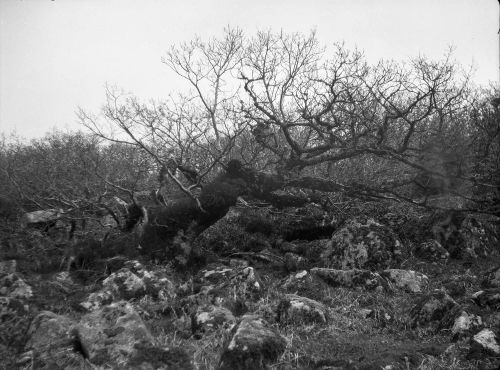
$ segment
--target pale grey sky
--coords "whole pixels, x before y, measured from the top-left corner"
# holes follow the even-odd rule
[[[240,27],[248,35],[254,35],[256,31],[269,29],[288,32],[307,32],[316,28],[318,39],[325,44],[344,41],[348,47],[357,47],[364,51],[369,61],[375,62],[381,58],[401,60],[423,54],[431,58],[439,58],[446,53],[449,46],[455,46],[455,58],[466,67],[473,63],[476,67],[475,82],[482,85],[498,79],[498,0],[216,0],[54,0],[0,0],[0,133],[9,133],[15,130],[19,135],[30,138],[40,136],[54,127],[77,129],[75,110],[78,105],[96,113],[104,101],[104,86],[106,82],[120,87],[144,99],[166,97],[169,92],[183,88],[179,80],[160,60],[170,45],[192,39],[196,33],[203,38],[219,35],[225,26]]]

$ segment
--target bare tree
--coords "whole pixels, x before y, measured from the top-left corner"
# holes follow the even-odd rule
[[[449,52],[442,61],[434,62],[419,56],[406,64],[383,61],[373,67],[368,66],[360,52],[347,50],[341,45],[336,45],[330,58],[319,45],[313,32],[309,36],[274,34],[267,32],[258,34],[247,46],[241,76],[251,103],[244,107],[246,117],[252,122],[255,139],[267,150],[277,156],[289,176],[295,177],[294,181],[306,186],[306,181],[296,180],[306,168],[310,170],[324,164],[328,168],[324,177],[338,181],[332,184],[332,191],[337,190],[341,182],[345,190],[361,195],[401,199],[426,205],[428,198],[410,190],[416,188],[428,188],[430,184],[419,180],[427,178],[439,179],[445,190],[468,201],[473,199],[470,189],[478,182],[470,171],[470,123],[467,118],[471,93],[469,78],[452,59]],[[346,176],[345,167],[354,167],[358,176]],[[317,185],[319,181],[311,181],[311,186]],[[452,187],[451,183],[462,185]]]
[[[438,62],[419,57],[405,63],[383,61],[374,66],[369,66],[361,52],[348,50],[341,44],[334,45],[332,50],[322,47],[313,32],[308,35],[262,32],[248,39],[238,30],[226,29],[223,37],[205,42],[198,39],[170,49],[163,62],[188,83],[188,92],[166,102],[145,104],[108,88],[107,101],[100,120],[80,109],[81,122],[100,137],[137,146],[149,154],[168,177],[193,199],[198,199],[194,190],[221,161],[235,157],[257,168],[272,170],[274,174],[254,174],[253,193],[261,196],[283,187],[299,187],[328,191],[343,191],[356,196],[396,199],[426,205],[433,192],[446,192],[472,205],[476,199],[472,188],[478,185],[494,189],[495,185],[474,175],[473,145],[477,132],[470,120],[473,93],[468,76],[451,58],[451,52]],[[175,169],[188,169],[192,180],[189,185],[175,177]],[[112,135],[113,129],[118,129],[118,135]]]
[[[235,143],[235,139],[244,131],[247,123],[234,101],[239,89],[234,76],[236,68],[241,62],[242,54],[242,31],[227,29],[222,40],[214,39],[205,43],[198,39],[170,49],[163,61],[168,66],[188,83],[189,89],[187,94],[169,98],[167,102],[140,103],[137,98],[110,87],[106,88],[106,103],[102,110],[100,118],[79,109],[80,122],[98,136],[113,141],[139,147],[151,156],[162,171],[161,183],[173,182],[187,195],[196,201],[197,197],[194,191],[208,174],[228,156]],[[187,184],[176,176],[177,170],[190,178]]]

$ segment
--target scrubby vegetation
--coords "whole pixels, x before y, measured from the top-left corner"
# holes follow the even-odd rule
[[[199,369],[496,369],[500,364],[500,220],[499,216],[500,120],[498,89],[476,88],[449,56],[439,62],[418,58],[405,65],[387,61],[369,67],[361,53],[338,46],[328,54],[311,36],[261,33],[250,39],[237,30],[227,30],[223,39],[199,40],[172,48],[163,61],[190,85],[178,100],[146,103],[108,87],[106,104],[98,116],[80,109],[79,116],[86,133],[53,133],[31,142],[4,137],[0,145],[0,353],[3,368],[48,369],[64,368]]]

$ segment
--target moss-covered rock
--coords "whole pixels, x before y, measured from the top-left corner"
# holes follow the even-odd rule
[[[81,305],[89,311],[95,310],[103,305],[108,304],[114,301],[124,300],[138,299],[147,295],[155,300],[168,301],[172,299],[175,295],[175,291],[173,283],[168,279],[165,272],[160,269],[153,271],[148,270],[138,261],[133,260],[125,263],[125,267],[113,273],[102,282],[102,289],[97,292],[91,293],[89,296]]]
[[[56,314],[49,311],[43,311],[33,321],[30,327],[29,334],[30,338],[25,347],[25,355],[21,356],[26,363],[27,356],[35,369],[70,369],[85,368],[86,353],[79,348],[79,342],[72,329],[75,324],[75,322],[66,316]]]
[[[460,235],[463,241],[463,249],[462,254],[466,257],[470,256],[475,258],[482,257],[487,257],[493,254],[498,254],[500,252],[499,243],[498,226],[493,222],[486,220],[482,220],[476,217],[467,216],[462,223],[460,229]]]
[[[402,244],[393,231],[388,227],[369,218],[350,219],[344,226],[334,233],[321,256],[327,267],[332,267],[344,269],[353,268],[363,268],[374,270],[392,267],[396,265],[400,259],[402,251]]]
[[[2,297],[0,295],[0,331],[3,335],[0,335],[0,344],[10,347],[17,348],[23,345],[27,338],[27,334],[30,323],[32,317],[28,306],[25,301],[16,298]]]
[[[16,274],[0,274],[0,334],[0,344],[8,347],[17,348],[23,345],[27,339],[26,335],[32,318],[29,305],[29,300],[33,294],[31,286],[26,283],[23,279]]]
[[[112,364],[117,367],[124,367],[127,362],[134,356],[135,351],[134,347],[136,343],[144,342],[148,343],[152,343],[153,337],[136,311],[128,302],[120,301],[103,307],[82,317],[76,328],[76,333],[81,343],[83,349],[88,355],[89,360],[96,365]]]

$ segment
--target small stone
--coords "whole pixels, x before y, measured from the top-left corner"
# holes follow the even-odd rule
[[[229,262],[229,266],[232,268],[244,268],[249,266],[249,262],[243,259],[230,259]]]
[[[498,266],[490,270],[485,273],[485,277],[481,284],[483,288],[500,288],[500,266]]]
[[[387,284],[378,273],[372,272],[368,270],[353,269],[347,270],[342,270],[323,268],[312,268],[310,273],[317,276],[323,280],[328,284],[335,287],[340,286],[350,288],[362,286],[368,289],[374,289],[380,286],[387,286]]]
[[[171,300],[175,295],[175,289],[173,284],[165,275],[162,271],[150,271],[145,269],[144,266],[137,261],[127,261],[124,268],[111,274],[103,281],[101,290],[90,294],[88,298],[80,305],[90,311],[95,310],[106,304],[122,300],[138,299],[147,295],[156,300],[165,301]]]
[[[81,307],[88,311],[94,311],[100,308],[105,305],[112,303],[114,299],[114,295],[111,291],[106,290],[102,291],[95,292],[90,294],[86,300],[80,303]]]
[[[373,311],[372,309],[363,308],[358,310],[358,315],[362,318],[367,318],[371,315]]]
[[[74,280],[72,279],[71,274],[67,271],[62,271],[64,272],[60,272],[54,275],[54,279],[61,284],[62,284],[65,286],[74,286],[75,284]]]
[[[128,299],[137,298],[145,295],[146,291],[146,286],[143,280],[138,277],[138,276],[128,269],[124,268],[115,273],[113,273],[107,278],[103,282],[103,288],[104,288],[116,293],[116,296],[128,300]]]
[[[247,290],[255,292],[259,292],[263,290],[263,285],[256,273],[253,267],[247,267],[242,270],[237,275],[232,277],[232,281],[242,281],[246,286]]]
[[[16,299],[20,299],[25,300],[31,298],[33,294],[31,286],[24,282],[25,281],[15,274],[9,274],[0,276],[0,296],[5,296],[9,298]]]
[[[319,277],[304,270],[297,273],[293,273],[286,279],[282,285],[282,289],[286,292],[296,294],[316,300],[324,298],[326,290],[329,289],[328,285]]]
[[[146,343],[139,342],[134,345],[134,352],[127,364],[127,369],[139,369],[143,370],[156,369],[169,369],[190,370],[194,370],[195,368],[190,357],[184,348],[176,347],[166,347],[160,348],[146,342]]]
[[[307,269],[309,266],[309,262],[306,258],[301,256],[294,253],[285,253],[285,265],[286,269],[290,272],[294,272],[294,271]]]
[[[412,293],[421,293],[428,284],[429,280],[427,276],[419,272],[414,271],[410,270],[394,269],[387,269],[380,274],[391,282],[398,288],[400,288]]]
[[[323,258],[323,253],[325,252],[325,248],[330,245],[331,239],[315,239],[317,240],[306,241],[302,241],[298,242],[299,249],[296,253],[305,256],[312,264],[320,266],[324,266],[325,262]]]
[[[327,308],[324,304],[308,298],[292,294],[288,294],[280,301],[277,311],[278,321],[282,323],[316,323],[325,324],[328,320],[328,312]]]
[[[487,306],[498,309],[500,308],[500,288],[494,288],[490,289],[487,289],[477,292],[472,295],[472,299],[480,306]]]
[[[370,310],[370,312],[367,317],[368,318],[373,319],[381,328],[385,327],[390,323],[394,321],[394,317],[388,312],[384,309],[373,309],[375,310]]]
[[[418,327],[433,326],[437,329],[441,329],[448,328],[452,326],[456,318],[461,312],[458,304],[448,295],[444,291],[437,290],[421,298],[414,307],[410,310],[411,324],[413,328]]]
[[[264,289],[264,285],[253,267],[236,268],[232,269],[222,265],[218,265],[201,271],[194,279],[192,292],[195,293],[184,297],[179,303],[183,305],[183,309],[189,309],[185,312],[192,314],[196,312],[197,306],[204,305],[213,305],[229,307],[233,306],[239,302],[243,302],[254,301],[260,298]]]
[[[0,261],[0,275],[5,274],[12,274],[16,272],[17,265],[17,261],[15,260],[7,260],[5,261]]]
[[[445,262],[450,258],[450,254],[438,241],[431,239],[433,240],[428,240],[423,242],[418,245],[414,252],[415,256],[419,258],[427,260],[433,262]]]
[[[263,319],[254,315],[245,315],[240,322],[232,330],[230,339],[226,345],[221,357],[218,370],[262,370],[268,368],[268,364],[275,362],[284,351],[286,347],[286,340]]]
[[[227,281],[232,273],[234,273],[233,269],[226,266],[217,266],[213,268],[208,268],[202,271],[201,272],[201,276],[197,277],[201,284],[216,284]]]
[[[453,326],[451,330],[453,335],[453,340],[458,340],[467,336],[473,331],[474,331],[481,327],[483,323],[481,317],[476,315],[469,314],[463,310],[460,315],[456,318]]]
[[[283,241],[285,242],[280,243],[279,245],[279,249],[283,252],[295,253],[299,253],[301,252],[301,248],[299,245],[289,242]]]
[[[490,329],[484,329],[480,331],[480,332],[473,336],[471,343],[471,348],[469,354],[469,358],[474,358],[481,359],[487,356],[500,356],[500,346],[498,343],[497,338],[494,332]]]
[[[304,270],[300,272],[296,274],[295,273],[295,278],[300,279],[306,276],[309,273],[305,270]]]
[[[199,307],[196,313],[192,317],[191,325],[192,333],[196,335],[207,332],[217,329],[221,327],[228,328],[235,323],[236,320],[233,314],[227,309],[223,307],[213,306],[205,306],[203,307]]]
[[[464,296],[466,292],[466,287],[464,282],[462,281],[448,281],[443,284],[443,287],[446,291],[451,297],[456,298]]]

